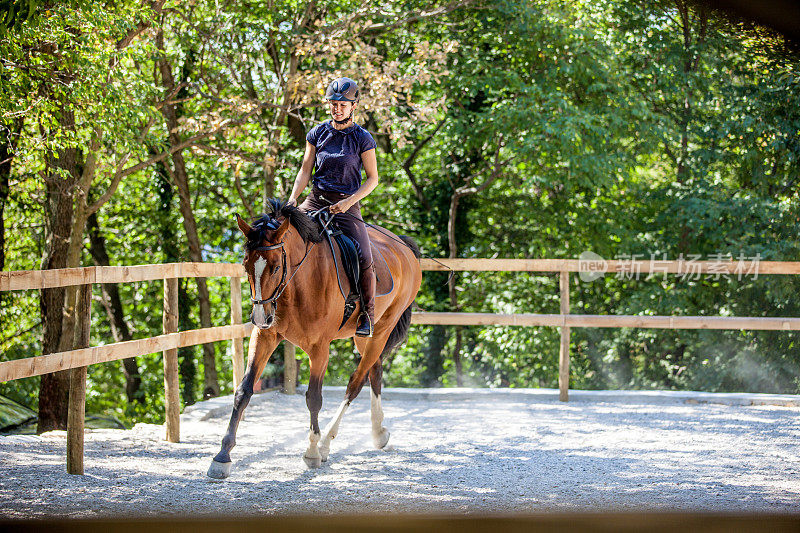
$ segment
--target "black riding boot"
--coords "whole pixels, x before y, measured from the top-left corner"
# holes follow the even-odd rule
[[[355,334],[364,337],[372,337],[374,328],[374,304],[376,285],[376,281],[374,267],[374,263],[368,267],[362,270],[360,278],[360,287],[362,299],[362,311],[359,318],[359,322]]]

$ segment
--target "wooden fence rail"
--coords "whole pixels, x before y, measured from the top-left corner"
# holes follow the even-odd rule
[[[562,259],[476,259],[469,258],[449,259],[436,259],[424,258],[420,261],[423,271],[505,271],[528,272],[600,272],[626,274],[647,273],[696,274],[714,275],[723,273],[748,275],[777,274],[800,274],[800,261],[756,261],[752,260],[730,261],[660,260],[613,260],[601,261]]]
[[[189,262],[148,265],[124,266],[100,266],[33,271],[0,271],[0,291],[39,289],[62,287],[99,283],[120,283],[150,281],[159,281],[167,279],[207,277],[245,277],[245,272],[242,264],[218,263],[196,263]]]
[[[697,329],[732,330],[773,330],[796,331],[800,330],[800,318],[792,317],[722,317],[700,316],[669,316],[651,315],[647,316],[611,315],[532,314],[507,314],[448,312],[422,312],[412,314],[412,323],[420,325],[450,325],[515,326],[583,327],[618,328]]]
[[[220,326],[165,334],[153,337],[84,348],[9,361],[0,362],[0,382],[35,376],[72,368],[117,360],[207,343],[243,338],[247,336],[252,327],[249,323],[232,326]]]
[[[74,286],[81,286],[77,321],[76,350],[0,362],[0,381],[9,381],[73,368],[71,378],[68,450],[68,472],[83,473],[83,430],[86,371],[88,365],[163,351],[165,378],[166,439],[173,442],[179,442],[179,417],[177,348],[226,340],[234,340],[233,359],[234,389],[241,380],[244,372],[242,339],[250,334],[252,324],[242,324],[241,282],[245,274],[242,264],[185,263],[107,267],[88,267],[52,270],[0,272],[0,291],[29,290]],[[428,271],[502,271],[559,273],[560,314],[412,313],[412,323],[423,325],[546,326],[560,328],[561,336],[559,355],[559,399],[568,401],[570,327],[620,327],[686,329],[716,329],[800,331],[800,317],[637,316],[619,315],[574,315],[569,313],[569,273],[614,274],[631,278],[642,273],[729,276],[756,276],[766,274],[800,274],[800,262],[750,261],[634,260],[462,259],[421,259],[422,269]],[[164,281],[163,335],[148,338],[89,347],[89,306],[79,304],[88,300],[92,284]],[[231,325],[177,332],[177,281],[183,277],[229,277],[231,290]],[[285,349],[285,391],[294,393],[296,370],[293,346],[286,344]]]

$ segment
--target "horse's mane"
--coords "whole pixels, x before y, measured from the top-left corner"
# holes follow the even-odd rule
[[[252,230],[248,233],[246,246],[248,250],[261,246],[266,237],[267,231],[275,231],[280,227],[279,217],[286,217],[295,228],[305,242],[322,242],[322,226],[297,207],[288,205],[276,198],[270,198],[268,202],[271,212],[260,215],[251,225]]]

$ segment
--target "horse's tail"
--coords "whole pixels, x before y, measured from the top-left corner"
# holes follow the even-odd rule
[[[413,300],[408,308],[402,313],[390,335],[381,354],[381,358],[389,353],[396,348],[406,340],[411,322],[412,309],[414,302]],[[419,247],[413,238],[403,235],[397,235],[412,251],[417,259],[421,258],[421,253]]]
[[[403,313],[402,313],[390,335],[381,354],[381,358],[382,358],[396,348],[406,340],[411,322],[411,318],[413,302]]]
[[[397,235],[412,251],[417,259],[420,259],[421,255],[420,249],[418,245],[413,238],[403,235]]]

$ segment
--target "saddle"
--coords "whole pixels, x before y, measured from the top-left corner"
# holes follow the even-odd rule
[[[343,327],[355,311],[357,303],[361,302],[363,307],[363,299],[360,289],[360,265],[356,243],[340,229],[332,219],[330,212],[325,208],[309,214],[325,228],[324,232],[325,238],[331,250],[336,270],[337,280],[341,293],[345,301],[343,316],[339,329]],[[373,251],[376,279],[376,297],[389,293],[393,288],[393,279],[385,260],[380,252],[373,247]],[[343,270],[349,282],[349,293],[345,294],[342,281],[342,272]],[[342,261],[340,266],[336,249],[337,245],[340,251]],[[377,259],[379,255],[383,263],[379,266]],[[387,288],[387,283],[381,283],[382,279],[391,283]]]

